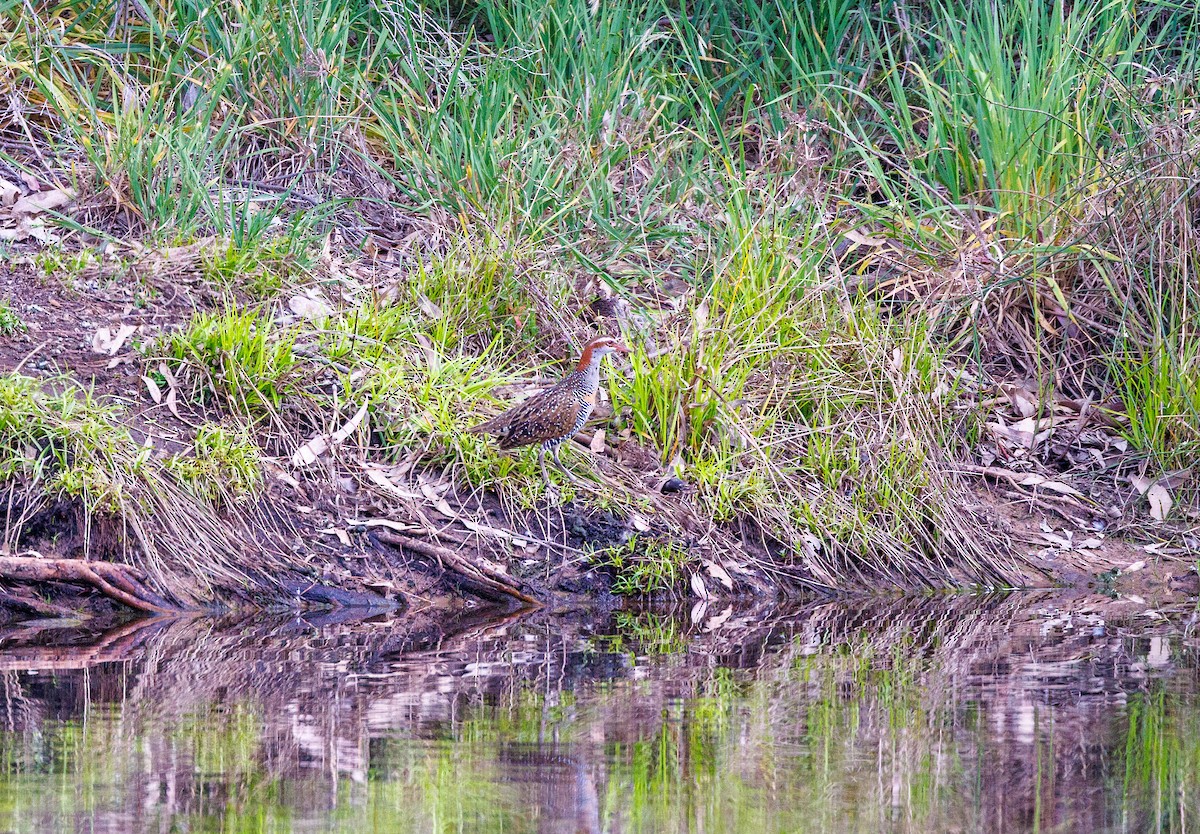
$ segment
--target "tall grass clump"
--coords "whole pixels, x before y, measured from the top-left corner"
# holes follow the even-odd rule
[[[115,408],[98,403],[88,392],[68,387],[60,393],[49,393],[37,379],[16,374],[0,377],[0,478],[7,482],[48,496],[79,498],[89,512],[115,509],[129,499],[132,486],[148,456],[148,451],[137,448],[127,431],[115,424]]]
[[[293,352],[295,334],[277,331],[269,309],[244,308],[197,315],[185,329],[168,337],[163,348],[169,364],[192,381],[191,400],[201,403],[216,399],[252,417],[261,417],[276,413],[287,396],[299,390],[297,362]]]

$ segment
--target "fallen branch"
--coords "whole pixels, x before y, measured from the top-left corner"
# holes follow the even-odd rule
[[[513,598],[529,605],[539,605],[538,601],[521,591],[515,584],[513,578],[491,567],[474,565],[448,548],[387,530],[377,529],[372,533],[379,541],[413,551],[437,560],[442,567],[463,577],[473,583],[500,595]]]
[[[179,610],[144,586],[145,574],[133,566],[110,562],[69,559],[49,559],[9,556],[0,558],[0,579],[29,582],[65,582],[93,587],[112,599],[137,610],[155,613],[167,613]]]

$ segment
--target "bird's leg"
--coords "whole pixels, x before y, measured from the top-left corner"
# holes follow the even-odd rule
[[[539,446],[538,453],[538,460],[546,490],[546,494],[549,498],[552,504],[558,503],[559,499],[559,495],[558,490],[551,484],[545,462],[545,447]]]
[[[552,457],[554,462],[557,467],[568,479],[571,483],[577,487],[583,487],[583,485],[562,463],[559,457],[557,445],[552,450]]]

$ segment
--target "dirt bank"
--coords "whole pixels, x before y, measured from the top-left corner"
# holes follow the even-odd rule
[[[801,563],[777,558],[796,544],[771,539],[748,517],[721,525],[703,517],[692,490],[655,491],[655,505],[601,507],[581,495],[564,502],[553,496],[525,506],[455,485],[440,472],[367,445],[340,456],[322,451],[316,466],[297,465],[294,451],[338,427],[299,419],[262,441],[262,487],[253,497],[201,505],[194,494],[179,490],[159,511],[191,522],[147,518],[134,536],[128,515],[109,511],[87,513],[80,499],[38,500],[14,481],[8,485],[7,552],[10,556],[102,560],[134,565],[130,581],[167,607],[292,606],[406,608],[413,617],[486,605],[568,607],[618,604],[624,563],[613,556],[640,539],[658,541],[695,555],[686,565],[663,564],[657,596],[685,599],[828,592]],[[199,427],[228,419],[217,403],[194,400],[150,376],[161,364],[146,347],[221,303],[201,279],[194,257],[179,254],[86,264],[69,275],[48,272],[32,253],[0,269],[0,300],[19,317],[20,327],[0,340],[0,371],[32,377],[47,391],[76,386],[107,407],[150,461],[165,461],[195,448]],[[993,583],[1034,587],[1064,586],[1157,595],[1195,593],[1196,577],[1187,534],[1174,529],[1154,536],[1133,486],[1102,485],[1097,477],[1027,473],[1021,476],[994,463],[987,467],[963,464],[971,485],[967,510],[1007,554],[1008,573]],[[8,618],[116,611],[124,601],[87,579],[32,583],[14,574],[0,598]],[[625,454],[598,455],[606,476],[664,482],[663,470],[625,448]],[[203,537],[214,564],[197,570],[186,553],[166,552],[192,535]],[[962,573],[961,582],[978,584],[979,578]]]

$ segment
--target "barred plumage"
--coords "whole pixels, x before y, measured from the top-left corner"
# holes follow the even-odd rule
[[[550,451],[555,463],[571,480],[575,480],[558,459],[558,447],[583,428],[596,405],[599,383],[599,368],[602,357],[612,352],[628,353],[628,348],[612,337],[599,337],[585,347],[575,370],[553,386],[495,417],[468,430],[474,433],[487,433],[497,438],[501,450],[539,444],[539,461],[544,479],[549,483],[544,460],[545,451]]]

